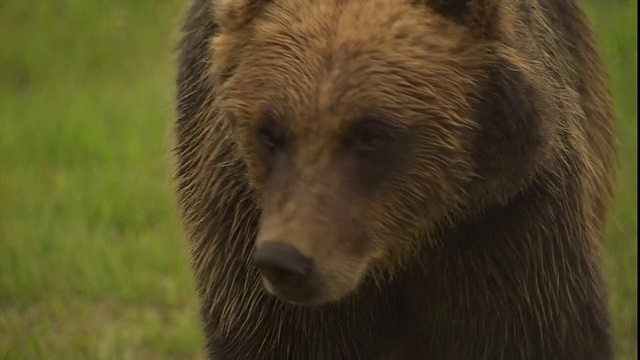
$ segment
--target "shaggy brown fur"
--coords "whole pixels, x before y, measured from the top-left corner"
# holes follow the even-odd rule
[[[605,74],[586,21],[575,0],[322,0],[194,0],[186,21],[179,59],[177,139],[179,198],[202,303],[202,312],[210,357],[218,359],[588,359],[612,359],[605,289],[599,266],[600,249],[613,183],[613,109]],[[321,289],[303,307],[267,294],[250,259],[254,244],[275,239],[291,245],[315,260],[323,280]]]

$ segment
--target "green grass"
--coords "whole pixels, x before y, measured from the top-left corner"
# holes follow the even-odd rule
[[[633,0],[606,1],[592,0],[593,5],[586,8],[597,36],[600,49],[608,67],[615,104],[618,115],[619,161],[617,196],[613,207],[606,246],[608,278],[610,286],[610,306],[614,324],[617,359],[626,360],[637,359],[637,175],[637,2]]]
[[[168,359],[203,358],[196,295],[187,257],[187,247],[179,226],[170,182],[171,160],[169,153],[173,115],[174,44],[186,1],[117,0],[88,2],[77,0],[41,1],[0,1],[0,224],[0,358],[17,359]],[[635,359],[637,354],[636,332],[637,298],[637,178],[636,1],[622,0],[588,6],[610,72],[619,118],[620,152],[619,186],[607,244],[608,274],[618,359]]]

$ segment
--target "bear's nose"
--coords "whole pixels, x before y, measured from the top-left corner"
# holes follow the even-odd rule
[[[300,285],[310,275],[314,261],[303,256],[297,249],[292,246],[273,242],[266,242],[257,246],[254,250],[252,258],[252,262],[261,272],[264,277],[275,286],[283,286]]]

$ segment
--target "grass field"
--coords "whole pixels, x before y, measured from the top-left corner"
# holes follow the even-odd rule
[[[0,359],[187,359],[204,357],[198,319],[197,300],[187,258],[187,248],[178,223],[170,179],[171,124],[173,115],[174,47],[185,1],[118,0],[89,2],[77,0],[41,1],[0,1],[0,191]],[[637,104],[636,100],[637,50],[637,4],[635,0],[601,1],[593,0],[586,4],[610,72],[619,117],[620,155],[619,187],[607,242],[607,265],[618,359],[635,359],[637,355],[637,176]]]

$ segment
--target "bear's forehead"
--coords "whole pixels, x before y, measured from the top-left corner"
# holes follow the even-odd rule
[[[294,125],[309,128],[310,133],[318,134],[317,126],[325,127],[327,131],[340,132],[349,127],[349,120],[355,120],[373,111],[395,114],[407,121],[412,116],[407,112],[426,113],[425,105],[447,102],[447,98],[428,100],[440,95],[428,82],[430,78],[435,78],[434,84],[443,84],[442,74],[449,74],[442,61],[455,46],[457,29],[438,16],[429,16],[426,10],[413,7],[408,2],[397,0],[343,1],[339,7],[332,1],[281,0],[273,2],[262,17],[256,21],[249,47],[236,76],[244,102],[253,114],[250,119],[257,119],[264,109],[273,109],[284,118],[292,119]]]
[[[273,64],[280,66],[289,61],[286,72],[296,68],[309,72],[321,72],[328,77],[333,72],[342,72],[341,76],[351,76],[368,67],[386,64],[390,68],[402,64],[409,65],[419,63],[424,65],[444,59],[457,47],[464,34],[462,29],[423,7],[417,7],[404,0],[357,0],[345,1],[338,5],[331,1],[281,0],[272,3],[256,23],[250,39],[251,48],[246,55],[262,59],[266,66]]]
[[[372,45],[402,39],[418,38],[423,44],[428,37],[441,37],[435,41],[442,41],[455,37],[455,32],[451,33],[447,30],[452,24],[424,6],[415,6],[408,0],[345,0],[323,1],[293,0],[282,0],[272,2],[258,22],[257,37],[272,35],[276,36],[286,34],[306,42],[318,41],[339,43],[357,40],[365,40]]]

